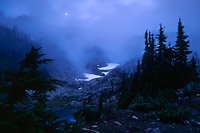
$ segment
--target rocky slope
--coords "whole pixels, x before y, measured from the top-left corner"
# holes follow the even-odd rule
[[[171,123],[173,124],[168,123],[164,123],[158,120],[154,119],[147,114],[128,110],[117,110],[119,111],[114,111],[108,116],[100,121],[95,122],[87,123],[85,128],[93,130],[92,132],[111,133],[111,132],[116,133],[171,133],[175,132],[180,133],[187,133],[200,132],[200,123],[199,123],[195,125],[193,123],[195,122],[191,121],[189,122],[191,123],[185,124],[186,125]]]

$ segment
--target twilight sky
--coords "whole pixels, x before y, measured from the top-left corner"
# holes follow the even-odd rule
[[[141,53],[144,47],[144,41],[143,34],[147,28],[157,34],[160,22],[165,26],[166,33],[173,46],[174,44],[176,35],[178,18],[181,17],[184,25],[186,33],[190,36],[191,48],[197,52],[200,51],[200,47],[198,46],[200,31],[200,7],[199,9],[200,1],[198,0],[0,0],[0,11],[3,11],[6,18],[0,20],[8,25],[12,25],[17,24],[21,30],[29,34],[35,39],[42,38],[47,43],[56,45],[66,56],[71,58],[74,63],[83,62],[90,58],[90,54],[87,52],[87,48],[94,46],[99,47],[112,61],[119,62],[127,61],[128,59],[141,56]]]

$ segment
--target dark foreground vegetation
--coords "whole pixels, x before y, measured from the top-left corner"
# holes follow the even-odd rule
[[[47,108],[47,92],[54,91],[57,86],[62,84],[61,82],[55,79],[47,78],[47,76],[42,73],[41,69],[44,65],[53,61],[54,60],[44,58],[45,54],[40,54],[40,48],[30,47],[30,51],[26,53],[24,57],[20,56],[19,66],[9,71],[5,71],[5,67],[1,69],[0,94],[0,132],[72,132],[76,133],[87,132],[166,132],[172,132],[195,131],[199,130],[199,123],[194,120],[200,119],[199,113],[192,113],[191,108],[186,108],[187,104],[191,103],[188,99],[194,100],[199,95],[200,89],[197,65],[196,64],[196,60],[194,56],[188,62],[188,55],[192,53],[189,49],[190,45],[187,39],[188,37],[184,31],[184,27],[180,18],[179,20],[176,45],[172,46],[166,41],[167,37],[164,33],[164,27],[160,25],[159,33],[155,36],[149,31],[145,31],[145,48],[143,57],[141,61],[138,60],[137,71],[133,74],[124,73],[121,77],[121,82],[119,88],[115,92],[113,83],[111,94],[102,93],[99,99],[99,103],[93,108],[84,108],[74,113],[75,122],[69,122],[66,120],[59,120],[55,113]],[[18,35],[7,33],[12,36],[10,43],[17,43],[26,42],[32,45],[28,38],[20,40]],[[105,98],[109,95],[116,95],[117,99],[112,106],[105,104]],[[16,33],[14,30],[2,29],[6,32]],[[198,106],[200,105],[200,101],[196,101],[194,106]],[[9,43],[10,42],[1,42],[1,44]],[[190,83],[190,87],[184,87]],[[196,112],[200,111],[198,107]],[[5,58],[3,62],[7,62]],[[181,98],[185,100],[180,101]]]

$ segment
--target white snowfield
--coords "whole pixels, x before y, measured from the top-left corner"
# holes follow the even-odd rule
[[[84,74],[85,79],[77,79],[75,80],[82,81],[90,81],[97,78],[102,78],[103,76],[93,74],[85,73]],[[119,67],[119,64],[113,63],[107,63],[107,65],[108,66],[99,68],[97,69],[106,71],[111,70],[117,67],[118,65]],[[110,72],[101,72],[106,75]]]
[[[89,81],[93,79],[100,78],[101,78],[103,77],[98,75],[92,74],[84,73],[84,75],[86,78],[85,82],[86,81]]]
[[[84,73],[84,77],[87,79],[77,79],[80,81],[89,81],[97,78],[101,78],[103,77],[98,75],[92,74]]]
[[[101,72],[106,75],[110,72]]]
[[[107,66],[105,67],[97,68],[100,70],[111,70],[117,67],[118,66],[120,65],[116,63],[107,63]]]

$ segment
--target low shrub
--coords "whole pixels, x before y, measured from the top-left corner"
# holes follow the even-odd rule
[[[101,114],[98,110],[94,109],[82,109],[74,113],[74,115],[75,119],[79,119],[80,117],[86,119],[84,120],[88,122],[91,121],[98,121],[100,118]]]
[[[137,95],[135,98],[134,100],[133,98],[131,105],[130,104],[129,109],[136,110],[137,111],[144,112],[148,110],[150,108],[151,104],[145,101],[143,97],[144,96],[142,96],[138,94]]]
[[[176,96],[175,91],[174,91],[170,89],[165,89],[167,90],[158,90],[157,92],[153,92],[148,96],[146,96],[146,98],[142,95],[141,94],[137,94],[135,98],[132,101],[131,106],[130,104],[129,109],[131,109],[142,112],[149,110],[160,110],[164,108],[167,103],[170,103],[175,101],[176,100]]]
[[[164,108],[158,112],[158,117],[159,117],[161,121],[172,123],[179,123],[183,124],[185,120],[187,120],[189,116],[189,112],[186,111],[182,109],[178,109],[174,104],[170,103],[168,104],[167,104],[165,108]]]
[[[83,133],[82,127],[83,128],[85,124],[85,120],[84,117],[83,117],[79,115],[79,116],[76,117],[76,121],[74,122],[70,122],[66,121],[62,122],[65,123],[65,124],[62,129],[66,132],[63,133]]]

